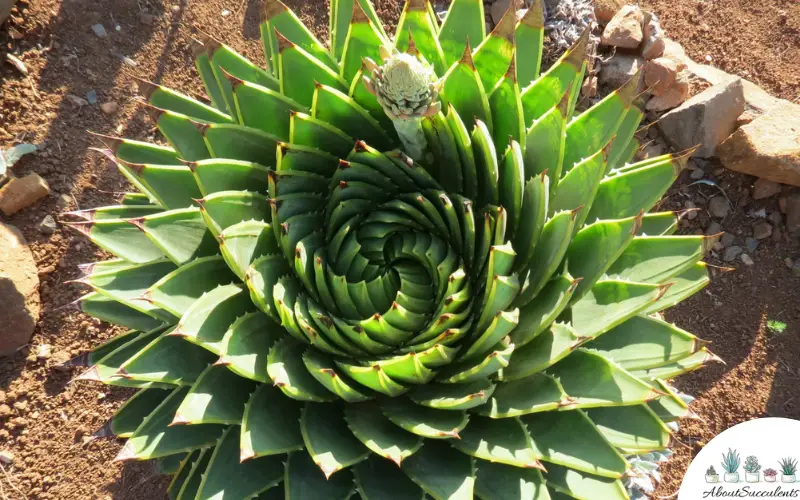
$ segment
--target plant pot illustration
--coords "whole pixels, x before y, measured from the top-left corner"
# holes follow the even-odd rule
[[[735,483],[739,481],[739,474],[736,472],[732,473],[725,473],[724,476],[724,481],[730,483]]]
[[[749,472],[745,473],[745,478],[746,482],[751,483],[755,483],[759,482],[760,477],[758,472],[752,473]]]
[[[776,476],[764,476],[765,481],[768,482],[776,482]]]
[[[706,475],[705,477],[705,481],[708,483],[718,483],[719,481],[719,475],[717,474],[713,475]]]
[[[781,481],[784,483],[792,483],[796,482],[796,475],[794,474],[788,475],[783,473]]]

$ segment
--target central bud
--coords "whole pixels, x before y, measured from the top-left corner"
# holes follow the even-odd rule
[[[432,106],[438,95],[437,80],[431,67],[413,55],[404,53],[397,53],[388,57],[384,65],[380,67],[374,66],[372,73],[372,85],[379,102],[389,116],[394,119],[399,118],[405,119],[422,117],[437,112],[440,106]]]

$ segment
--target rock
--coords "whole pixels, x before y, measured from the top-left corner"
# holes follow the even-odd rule
[[[686,218],[689,220],[694,220],[697,216],[697,212],[695,203],[692,202],[687,200],[684,204],[684,207],[688,210],[686,214]]]
[[[661,57],[647,62],[644,67],[644,80],[652,95],[657,96],[663,95],[675,82],[678,71],[678,64],[673,59]]]
[[[724,246],[722,247],[727,247],[731,246],[734,242],[735,240],[735,236],[731,233],[725,232],[722,236],[720,240],[720,243]]]
[[[595,0],[594,4],[595,16],[600,24],[607,24],[626,3],[622,0]]]
[[[716,222],[711,222],[707,228],[705,234],[710,236],[718,234],[722,232],[722,228],[720,224]]]
[[[153,14],[147,13],[142,13],[139,20],[141,24],[146,25],[151,25],[155,24],[157,18]]]
[[[492,4],[490,10],[491,17],[495,25],[499,23],[502,18],[505,14],[511,4],[511,0],[495,0]]]
[[[98,23],[92,26],[92,30],[97,37],[100,38],[105,38],[108,36],[107,32],[105,28],[102,24]]]
[[[744,111],[744,97],[741,79],[737,79],[730,82],[716,85],[696,95],[677,108],[662,116],[658,124],[665,137],[675,148],[682,150],[701,145],[691,156],[709,157],[714,155],[716,147],[734,131],[737,117]]]
[[[701,179],[705,176],[705,172],[703,169],[698,167],[690,172],[690,178],[693,180],[697,180]]]
[[[640,69],[645,62],[641,57],[622,54],[617,54],[602,65],[602,68],[599,74],[599,82],[611,89],[617,89],[629,81]]]
[[[730,208],[730,204],[727,199],[723,196],[714,196],[709,202],[707,208],[711,216],[719,218],[723,218],[727,216],[729,212]]]
[[[11,215],[24,208],[31,205],[47,195],[50,190],[47,182],[36,173],[32,173],[22,178],[13,178],[0,189],[0,210],[7,215]]]
[[[95,90],[89,90],[86,95],[86,99],[89,104],[93,105],[97,104],[97,94]]]
[[[754,184],[752,192],[752,197],[756,200],[768,198],[781,192],[781,187],[778,183],[762,178],[758,178]]]
[[[735,260],[735,259],[745,251],[739,246],[729,246],[724,252],[723,256],[723,260],[727,262],[731,262]]]
[[[779,183],[800,186],[800,114],[792,107],[774,109],[741,127],[719,146],[718,154],[723,165],[732,170],[753,175]]]
[[[47,344],[42,344],[38,346],[36,355],[37,359],[41,360],[45,360],[51,357],[52,350],[51,346]]]
[[[53,234],[57,230],[57,226],[55,220],[51,215],[47,215],[40,223],[38,228],[41,233],[48,235]]]
[[[104,103],[100,106],[102,111],[106,114],[109,115],[116,113],[118,109],[118,105],[116,102],[110,101],[105,103]]]
[[[753,266],[754,262],[751,257],[747,254],[743,252],[740,256],[740,258],[745,265],[749,266]]]
[[[748,238],[745,238],[745,246],[748,252],[753,253],[755,252],[759,245],[759,241],[754,238],[750,237],[746,237]]]
[[[800,233],[800,193],[796,192],[788,197],[786,203],[786,221],[787,231],[791,234]]]
[[[72,94],[67,94],[66,99],[70,101],[73,105],[79,108],[84,107],[82,106],[86,106],[90,103],[87,100]]]
[[[0,26],[7,19],[10,14],[12,9],[17,1],[15,0],[0,0]]]
[[[758,240],[765,239],[771,236],[773,229],[772,225],[768,222],[764,221],[760,221],[753,225],[753,237]]]
[[[36,264],[24,238],[20,232],[12,226],[0,223],[0,295],[2,302],[0,309],[0,356],[8,355],[28,343],[38,320],[40,309],[39,286]]]
[[[685,102],[688,97],[690,90],[690,86],[688,80],[678,76],[674,84],[661,95],[653,97],[646,103],[646,109],[659,112],[675,108]]]
[[[57,202],[57,207],[62,210],[64,210],[68,208],[72,202],[72,198],[69,194],[63,193],[59,195]]]
[[[654,38],[648,42],[645,42],[643,47],[641,51],[642,56],[647,60],[655,59],[660,57],[664,54],[665,46],[665,42],[663,38],[659,37],[658,38]]]
[[[606,26],[601,37],[601,44],[624,48],[635,49],[643,42],[643,30],[644,14],[638,6],[632,5],[625,5],[616,13]]]
[[[14,454],[9,451],[5,450],[1,450],[3,451],[0,451],[0,462],[5,465],[9,465],[13,462],[15,457]]]
[[[774,211],[769,214],[768,219],[773,225],[773,226],[777,227],[781,224],[782,220],[782,214],[778,211]]]

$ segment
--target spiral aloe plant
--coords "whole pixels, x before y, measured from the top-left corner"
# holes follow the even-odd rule
[[[80,282],[92,289],[75,304],[88,315],[131,329],[72,362],[89,367],[79,378],[139,390],[95,435],[128,438],[117,460],[158,460],[159,470],[173,475],[169,495],[182,499],[261,498],[466,499],[627,498],[624,480],[633,468],[625,456],[650,456],[670,447],[670,425],[691,411],[666,381],[714,359],[698,338],[655,315],[701,289],[709,281],[701,259],[712,238],[674,235],[679,215],[673,212],[650,212],[683,167],[687,155],[663,156],[629,164],[639,144],[633,136],[644,113],[634,80],[579,116],[573,116],[585,65],[586,35],[547,71],[539,73],[543,33],[541,1],[517,21],[513,6],[487,37],[482,0],[454,0],[441,26],[426,0],[408,0],[393,40],[387,36],[369,0],[332,0],[330,48],[324,46],[280,1],[267,0],[261,32],[268,68],[258,67],[221,42],[204,35],[196,43],[195,62],[210,104],[148,82],[139,82],[147,109],[169,146],[101,136],[106,154],[137,189],[117,205],[70,213],[83,219],[70,224],[117,258],[82,266]]]

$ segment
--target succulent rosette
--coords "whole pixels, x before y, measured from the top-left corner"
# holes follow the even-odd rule
[[[543,32],[541,1],[517,20],[514,5],[490,34],[485,33],[483,0],[454,0],[441,26],[426,0],[407,2],[393,39],[387,36],[369,0],[332,0],[330,48],[325,46],[280,1],[267,0],[261,31],[268,68],[259,67],[209,35],[196,42],[195,61],[209,103],[148,82],[139,83],[146,107],[168,145],[105,137],[103,151],[137,189],[117,205],[70,213],[72,226],[116,258],[83,266],[79,282],[92,288],[76,305],[89,315],[130,329],[72,362],[89,368],[78,378],[138,389],[96,435],[127,438],[118,460],[157,460],[160,471],[173,476],[168,493],[178,499],[302,498],[437,499],[626,498],[631,457],[659,453],[671,445],[671,424],[691,411],[666,381],[714,358],[696,337],[656,316],[708,283],[702,257],[713,238],[675,235],[679,214],[651,211],[683,167],[687,155],[667,155],[631,163],[639,144],[634,135],[644,114],[635,79],[579,115],[574,109],[585,70],[586,35],[547,71],[540,72]]]

